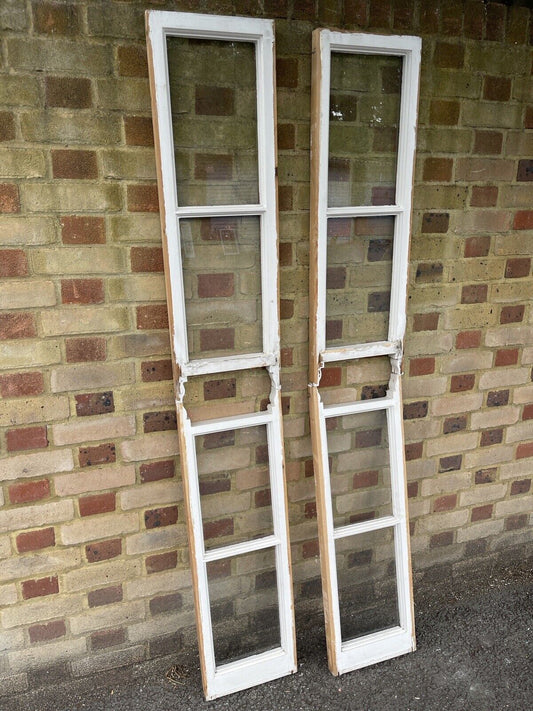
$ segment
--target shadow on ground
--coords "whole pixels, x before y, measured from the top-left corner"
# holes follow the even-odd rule
[[[127,669],[111,671],[93,678],[56,685],[52,688],[0,700],[1,711],[191,711],[195,710],[270,711],[496,711],[507,709],[530,711],[533,707],[533,570],[525,563],[479,576],[466,572],[461,580],[435,576],[431,585],[425,584],[416,599],[417,638],[418,648],[415,653],[339,677],[333,677],[327,670],[323,624],[308,625],[298,638],[299,664],[297,672],[292,676],[211,702],[203,699],[197,658],[181,659],[166,658]],[[167,669],[177,664],[179,672],[173,683],[166,678]]]

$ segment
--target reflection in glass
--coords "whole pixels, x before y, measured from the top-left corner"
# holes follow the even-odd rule
[[[255,47],[252,43],[175,37],[167,37],[169,79],[178,194],[178,204],[182,207],[187,206],[258,203],[257,98],[255,64]]]
[[[331,56],[330,112],[329,121],[329,156],[328,203],[330,207],[395,204],[395,190],[402,62],[400,57],[333,52]]]

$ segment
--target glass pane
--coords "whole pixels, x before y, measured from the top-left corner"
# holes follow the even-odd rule
[[[269,457],[266,426],[262,425],[208,434],[196,437],[196,447],[205,547],[210,549],[273,534],[273,522],[269,475]]]
[[[328,206],[333,207],[346,206],[395,204],[395,190],[402,62],[401,57],[340,53],[332,53],[330,97]]]
[[[167,37],[169,80],[178,192],[178,202],[180,206],[258,203],[258,171],[255,48],[253,43]]]
[[[341,631],[341,636],[344,641],[399,625],[399,620],[394,549],[394,528],[389,528],[336,540],[336,553]]]
[[[326,316],[326,342],[328,347],[334,347],[387,340],[388,336],[394,226],[394,216],[338,218],[328,220],[327,237]]]
[[[381,517],[392,514],[392,507],[390,473],[390,460],[386,410],[380,410],[375,412],[364,413],[327,418],[326,423],[332,497],[333,519],[335,527]]]
[[[202,218],[180,220],[180,235],[182,255],[189,355],[191,359],[262,352],[261,260],[260,255],[260,217]]]
[[[281,646],[280,635],[279,613],[274,548],[268,549],[208,563],[207,568],[215,657],[216,666],[248,656],[261,653]]]

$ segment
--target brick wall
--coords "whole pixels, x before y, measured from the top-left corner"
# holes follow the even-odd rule
[[[83,675],[169,653],[194,643],[192,602],[173,401],[143,16],[147,7],[195,10],[198,2],[37,2],[10,0],[1,6],[0,121],[0,446],[0,670],[2,694],[40,684],[46,668],[50,679]],[[282,367],[289,504],[297,609],[320,609],[320,588],[307,397],[310,32],[316,26],[423,36],[423,53],[404,380],[406,446],[415,580],[420,582],[437,565],[446,573],[528,552],[531,541],[533,426],[532,230],[533,122],[531,12],[525,7],[483,1],[355,0],[267,0],[263,3],[204,0],[201,11],[276,17],[277,55]],[[232,529],[237,510],[254,521],[268,507],[260,442],[206,442],[201,453],[210,495],[227,497],[239,485],[238,456],[253,457],[255,476],[231,500],[231,512],[222,523],[213,507],[212,532],[219,536]],[[259,376],[250,383],[231,375],[199,379],[187,394],[194,411],[237,412],[240,400],[264,389]],[[255,285],[227,269],[216,277],[199,272],[194,297],[201,306],[236,291],[253,303]],[[325,369],[322,388],[364,382],[371,396],[383,383],[379,365],[370,372],[362,366],[346,374],[337,366]],[[376,235],[371,255],[380,292],[382,263],[390,257],[386,224],[354,234]],[[228,348],[236,333],[198,328],[196,345],[202,351]],[[340,430],[329,435],[372,449],[376,423],[359,433]],[[228,452],[228,474],[222,479],[210,474],[211,444]],[[376,484],[374,471],[355,472],[354,487],[367,495]],[[329,285],[332,294],[346,282],[347,270],[332,264]],[[213,108],[202,90],[194,97],[195,113],[209,117]],[[227,589],[220,583],[220,645],[224,644]],[[327,325],[334,341],[348,314]],[[269,590],[269,579],[256,575],[255,590]],[[228,110],[234,99],[225,92],[216,105]],[[364,549],[346,560],[347,567],[365,559]],[[208,164],[195,161],[196,179]],[[388,505],[370,494],[371,507]]]

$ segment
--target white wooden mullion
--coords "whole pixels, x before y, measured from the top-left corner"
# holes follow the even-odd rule
[[[373,400],[324,406],[320,401],[317,383],[311,382],[312,404],[312,428],[316,473],[321,557],[328,563],[322,566],[329,662],[333,673],[342,673],[411,651],[415,647],[407,517],[400,372],[406,319],[405,310],[410,219],[420,56],[420,38],[340,33],[320,29],[315,47],[321,55],[313,64],[313,81],[320,84],[313,107],[312,180],[316,183],[312,189],[319,198],[313,207],[311,230],[317,240],[313,254],[311,287],[317,289],[316,314],[311,314],[311,355],[316,354],[319,363],[311,363],[311,380],[324,363],[389,355],[391,362],[391,373],[387,396]],[[329,103],[331,55],[332,51],[357,54],[399,56],[403,63],[400,107],[399,146],[397,160],[395,205],[327,207],[329,140]],[[325,340],[326,313],[327,219],[394,216],[394,229],[389,333],[386,341],[348,344],[341,347],[327,348]],[[392,514],[367,521],[336,527],[333,523],[330,476],[325,422],[327,418],[376,411],[386,411],[388,434],[392,505]],[[393,529],[399,625],[351,640],[341,640],[335,548],[336,540],[384,529]]]
[[[173,354],[180,382],[175,384],[177,394],[178,432],[183,459],[184,493],[188,514],[188,524],[202,675],[206,698],[210,699],[280,677],[296,670],[296,658],[286,499],[283,476],[283,448],[279,375],[279,348],[276,186],[274,64],[274,34],[272,21],[258,19],[157,11],[148,11],[147,16],[148,49],[162,221]],[[178,206],[167,58],[167,36],[237,42],[253,42],[255,50],[257,109],[258,189],[258,204]],[[258,216],[260,223],[260,245],[263,335],[262,352],[214,358],[189,359],[185,302],[179,232],[180,220],[205,218]],[[204,542],[195,437],[226,430],[265,425],[267,432],[274,531],[272,535],[206,550]],[[207,562],[273,548],[275,553],[281,639],[279,648],[217,666],[214,650],[210,608]],[[268,411],[191,423],[183,403],[186,380],[195,376],[266,367],[271,377],[272,389]]]

